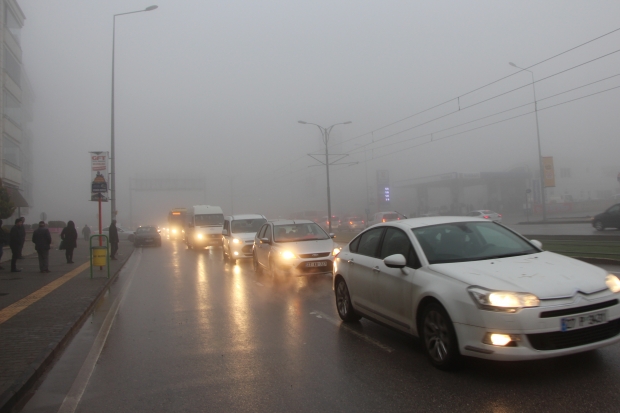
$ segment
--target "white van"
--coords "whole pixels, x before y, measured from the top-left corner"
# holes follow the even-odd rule
[[[196,248],[203,248],[209,246],[218,246],[222,245],[222,232],[224,220],[223,210],[218,206],[202,205],[195,205],[188,209],[187,214],[188,222],[185,235],[185,241],[189,249]]]

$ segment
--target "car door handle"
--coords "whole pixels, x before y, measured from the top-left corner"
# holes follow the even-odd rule
[[[372,272],[380,272],[379,266],[375,266],[372,270],[374,271]]]

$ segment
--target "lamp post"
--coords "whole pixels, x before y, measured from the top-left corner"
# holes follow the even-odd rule
[[[303,121],[298,121],[298,123],[303,124],[315,125],[319,128],[322,134],[323,139],[325,146],[325,160],[327,180],[327,191],[328,213],[328,232],[331,233],[332,231],[332,225],[331,202],[330,187],[329,164],[329,159],[328,148],[329,136],[334,126],[346,124],[350,124],[353,122],[349,121],[335,124],[327,128],[321,126],[317,124]]]
[[[518,66],[513,62],[509,62],[509,65],[524,71],[527,71],[531,74],[534,98],[535,110],[536,125],[537,137],[538,153],[539,163],[539,176],[541,188],[542,213],[542,217],[543,221],[546,221],[546,200],[543,163],[541,149],[539,126],[536,92],[535,91],[535,80],[533,72],[530,70],[522,68]]]
[[[111,221],[116,219],[116,197],[115,174],[115,111],[114,107],[115,101],[115,54],[115,20],[117,16],[137,13],[155,10],[159,7],[157,5],[153,5],[141,10],[117,14],[113,15],[113,37],[112,60],[112,71],[111,94],[111,145],[110,158],[111,162],[110,179],[110,192],[111,214]]]

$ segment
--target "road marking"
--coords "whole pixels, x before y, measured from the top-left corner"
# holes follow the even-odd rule
[[[131,285],[141,260],[142,253],[142,249],[136,249],[130,258],[132,266],[125,285],[119,295],[110,308],[87,356],[76,378],[58,411],[60,413],[74,413],[87,386],[96,364],[106,341],[115,318],[120,306],[123,302]]]
[[[8,306],[0,311],[0,324],[5,322],[20,312],[52,292],[82,272],[89,267],[90,262],[86,262],[78,267],[53,281],[36,291],[16,302]]]
[[[344,323],[329,316],[319,311],[313,311],[309,313],[317,318],[325,320],[339,328],[341,328],[363,340],[368,343],[373,345],[389,353],[393,353],[394,349],[368,336],[353,329]]]

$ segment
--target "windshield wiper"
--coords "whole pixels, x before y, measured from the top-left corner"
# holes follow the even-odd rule
[[[521,252],[519,253],[512,253],[499,255],[481,258],[482,259],[495,259],[511,257],[527,255],[533,254],[530,252]]]

